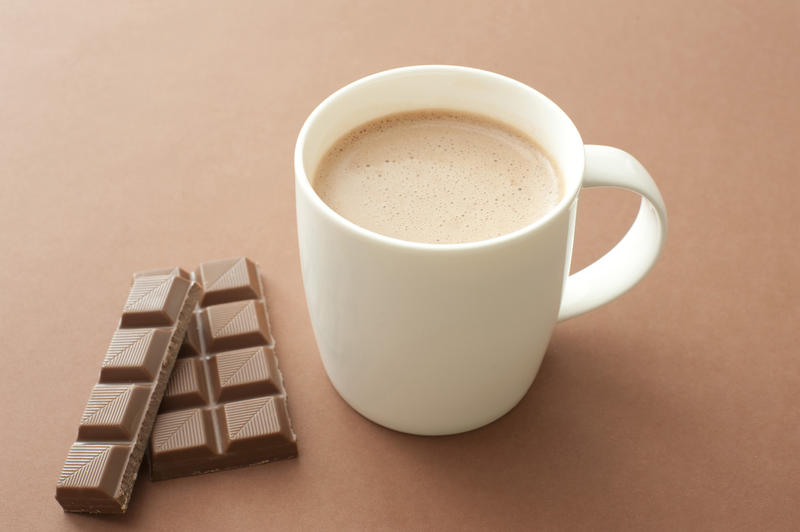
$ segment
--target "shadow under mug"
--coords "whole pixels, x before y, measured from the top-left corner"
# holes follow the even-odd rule
[[[358,80],[332,94],[311,113],[299,133],[295,153],[296,208],[302,273],[311,321],[325,370],[336,390],[355,410],[376,423],[404,432],[427,435],[453,434],[484,426],[509,411],[525,395],[536,375],[556,323],[593,309],[621,295],[644,277],[659,256],[666,237],[666,211],[660,192],[648,173],[634,157],[613,147],[585,145],[571,120],[558,106],[534,89],[499,74],[465,67],[432,65],[393,69]],[[391,113],[434,108],[458,110],[486,115],[517,128],[534,138],[551,157],[564,181],[564,197],[547,215],[522,229],[485,241],[457,244],[433,244],[409,242],[374,233],[345,219],[325,204],[314,191],[310,179],[326,150],[343,134],[363,123]],[[611,251],[581,271],[569,276],[578,194],[582,187],[621,187],[643,196],[639,213],[628,232]]]

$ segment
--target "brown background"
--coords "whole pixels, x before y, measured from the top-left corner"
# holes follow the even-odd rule
[[[4,2],[0,14],[0,332],[2,344],[0,529],[220,529],[233,526],[270,529],[797,529],[800,522],[800,365],[797,330],[800,317],[797,151],[800,120],[800,5],[796,2],[612,2],[373,2],[130,2]],[[662,189],[670,214],[670,236],[662,259],[640,286],[605,308],[558,326],[532,391],[510,414],[484,429],[455,437],[423,438],[394,433],[365,421],[340,400],[322,371],[304,303],[296,242],[291,154],[300,123],[320,100],[349,81],[390,67],[426,63],[462,64],[496,71],[524,81],[552,97],[574,119],[586,142],[611,144],[632,151],[649,169]],[[256,259],[266,270],[273,321],[302,455],[298,460],[155,484],[141,477],[125,519],[65,515],[53,499],[57,477],[135,270],[242,255]],[[583,193],[574,266],[588,264],[617,240],[636,213],[636,199],[616,190]]]

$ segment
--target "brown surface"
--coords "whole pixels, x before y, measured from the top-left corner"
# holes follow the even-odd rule
[[[0,529],[220,528],[231,525],[272,529],[393,528],[466,529],[494,528],[595,529],[601,528],[790,529],[800,523],[800,364],[796,331],[800,317],[797,149],[800,120],[800,6],[792,1],[761,3],[720,1],[675,3],[603,2],[471,3],[420,1],[373,6],[372,2],[261,3],[198,7],[196,2],[123,5],[117,2],[6,3],[0,12],[0,332],[3,347]],[[465,64],[508,74],[548,93],[572,116],[587,142],[607,143],[631,150],[659,182],[670,212],[671,231],[663,259],[637,289],[602,309],[559,326],[533,389],[513,412],[489,427],[458,437],[422,438],[393,433],[364,420],[340,400],[325,377],[313,340],[302,292],[295,230],[291,155],[297,130],[314,105],[344,83],[387,67],[434,62]],[[125,519],[63,515],[52,490],[134,271],[172,263],[191,264],[246,254],[262,265],[300,448],[299,460],[159,483],[139,482]],[[582,266],[609,246],[632,219],[637,203],[622,192],[585,193],[574,260]]]

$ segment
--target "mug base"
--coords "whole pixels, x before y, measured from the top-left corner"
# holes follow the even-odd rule
[[[363,409],[339,390],[335,382],[328,378],[338,394],[349,406],[365,419],[379,426],[398,432],[420,436],[444,436],[460,434],[479,429],[488,425],[501,418],[515,408],[528,392],[534,381],[535,376],[523,391],[504,408],[482,418],[466,421],[462,420],[455,422],[440,423],[422,422],[398,422],[378,413],[369,412],[368,409]]]

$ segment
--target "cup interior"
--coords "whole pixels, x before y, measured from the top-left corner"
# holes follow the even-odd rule
[[[303,190],[322,202],[313,190],[311,179],[321,159],[333,143],[343,135],[361,124],[388,114],[407,111],[437,108],[471,112],[488,116],[512,126],[532,137],[550,157],[564,181],[564,196],[552,212],[520,231],[530,229],[571,204],[580,188],[584,166],[583,143],[577,130],[567,115],[553,102],[537,91],[522,83],[501,75],[472,68],[440,65],[399,68],[375,74],[351,83],[328,97],[312,112],[300,132],[295,155],[295,162],[298,184]]]

